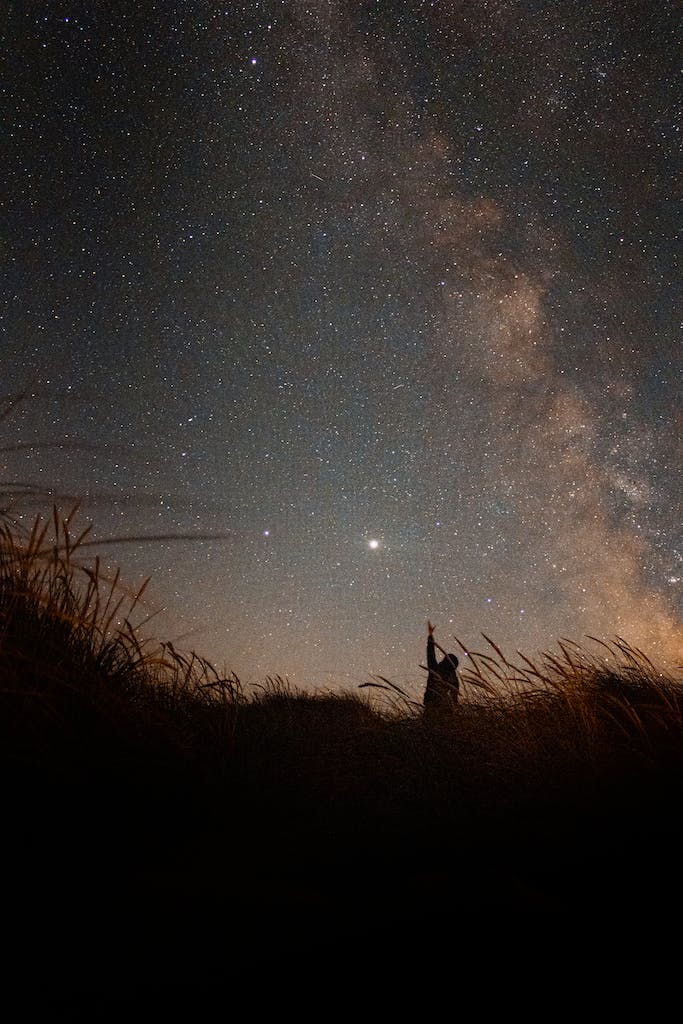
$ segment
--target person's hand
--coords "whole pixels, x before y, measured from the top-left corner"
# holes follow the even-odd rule
[[[428,621],[428,631],[429,635],[433,635],[434,627],[430,621]]]

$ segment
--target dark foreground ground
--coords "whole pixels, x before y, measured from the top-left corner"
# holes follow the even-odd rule
[[[504,976],[512,977],[510,996],[540,970],[559,972],[570,995],[572,974],[619,978],[619,987],[652,977],[644,965],[654,958],[660,972],[678,948],[682,905],[681,893],[683,782],[676,761],[636,769],[630,764],[604,774],[505,775],[498,764],[483,774],[479,752],[477,786],[468,786],[466,757],[457,762],[462,778],[414,771],[421,727],[413,723],[414,735],[383,749],[374,767],[368,748],[352,770],[340,771],[340,759],[327,757],[323,739],[290,738],[275,754],[271,745],[235,757],[222,781],[199,784],[197,775],[163,764],[153,773],[125,760],[129,749],[37,767],[13,762],[4,765],[3,912],[5,993],[14,992],[25,1008],[43,1003],[57,1008],[184,1009],[189,1013],[245,998],[252,1007],[317,1005],[323,988],[327,1007],[374,995],[380,1005],[419,997],[423,1004],[454,987],[475,986],[481,998],[493,998]]]

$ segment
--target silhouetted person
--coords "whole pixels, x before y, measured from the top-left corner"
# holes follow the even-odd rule
[[[436,654],[436,646],[433,635],[434,626],[428,621],[427,656],[428,677],[424,697],[424,706],[426,711],[437,712],[448,709],[457,703],[459,694],[459,681],[457,671],[458,659],[454,653],[445,654],[442,660],[438,661]]]

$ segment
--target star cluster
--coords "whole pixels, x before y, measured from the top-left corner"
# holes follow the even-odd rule
[[[98,538],[155,538],[100,548],[133,586],[150,574],[156,636],[190,647],[248,682],[279,674],[304,687],[354,686],[377,673],[420,695],[426,623],[476,649],[484,632],[509,652],[549,650],[561,638],[622,636],[664,663],[681,662],[680,439],[676,226],[678,19],[674,3],[530,2],[275,2],[205,3],[15,4],[3,15],[2,288],[0,307],[2,396],[13,408],[2,420],[2,481],[18,517],[78,502]]]

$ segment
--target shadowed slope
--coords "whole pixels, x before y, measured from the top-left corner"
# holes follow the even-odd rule
[[[675,886],[658,905],[650,897],[660,878],[676,873],[683,849],[678,811],[683,793],[681,685],[619,639],[591,654],[572,643],[537,664],[469,652],[462,703],[432,726],[389,683],[372,704],[365,694],[300,693],[276,678],[247,694],[236,677],[221,677],[206,660],[167,644],[143,645],[130,621],[139,596],[122,603],[94,566],[81,571],[67,525],[56,520],[51,544],[43,527],[22,540],[6,527],[0,537],[0,731],[6,836],[3,852],[7,927],[15,939],[11,974],[64,997],[90,993],[195,993],[287,964],[319,963],[361,949],[378,960],[415,934],[445,934],[443,954],[457,951],[457,933],[539,920],[568,928],[592,918],[614,923],[681,909]]]

